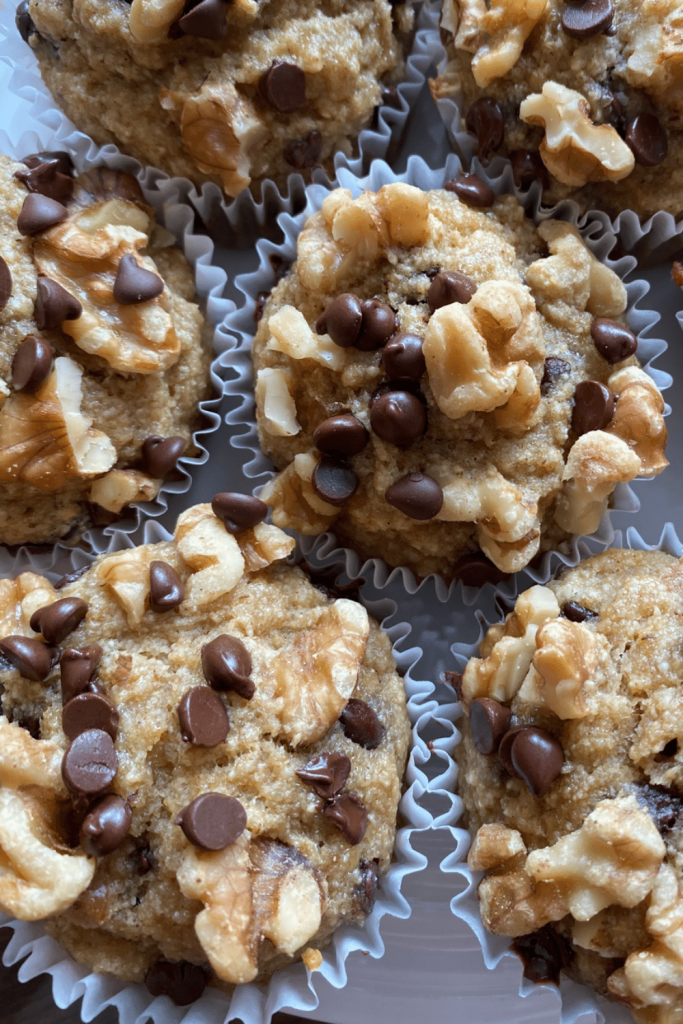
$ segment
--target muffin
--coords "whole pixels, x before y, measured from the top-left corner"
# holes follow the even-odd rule
[[[683,112],[681,19],[683,8],[678,0],[601,0],[587,3],[582,0],[530,0],[524,3],[500,0],[488,6],[478,0],[444,0],[440,27],[447,57],[431,87],[435,98],[453,98],[459,105],[459,121],[452,130],[471,132],[477,139],[479,159],[485,167],[496,153],[510,158],[516,185],[525,189],[535,180],[542,181],[544,202],[554,203],[570,194],[584,209],[594,207],[616,215],[629,207],[644,218],[664,209],[678,218],[683,210],[683,137],[681,119]]]
[[[663,1024],[676,1019],[683,1007],[683,975],[681,965],[683,790],[682,762],[683,722],[679,682],[683,668],[683,561],[658,551],[610,550],[569,570],[557,581],[525,591],[503,623],[492,625],[459,681],[465,716],[456,755],[459,765],[458,786],[473,841],[467,862],[472,870],[486,872],[477,889],[483,922],[495,934],[515,937],[513,948],[523,956],[528,976],[537,981],[557,980],[560,971],[631,1007],[638,1023]]]
[[[301,958],[312,970],[322,962],[320,951],[342,922],[361,922],[372,908],[378,880],[390,867],[410,731],[404,690],[387,637],[356,600],[330,598],[299,569],[283,562],[295,543],[279,529],[262,523],[267,509],[259,500],[231,492],[181,514],[172,540],[99,557],[84,574],[73,574],[55,585],[31,572],[1,582],[3,715],[0,719],[0,842],[4,866],[0,883],[0,909],[22,920],[45,920],[45,927],[79,963],[170,996],[182,1005],[198,997],[207,982],[225,989],[244,982],[267,980],[274,971]]]
[[[94,0],[55,4],[49,0],[23,0],[17,11],[18,30],[36,54],[44,80],[57,101],[74,123],[100,144],[114,142],[138,160],[199,183],[212,179],[231,197],[269,177],[284,186],[288,175],[326,162],[337,152],[354,153],[359,132],[370,123],[375,107],[384,101],[396,104],[398,97],[392,85],[400,79],[413,24],[413,5],[379,0],[286,0],[282,2],[247,0],[161,0],[116,0],[104,9]]]
[[[102,166],[74,178],[69,155],[61,152],[34,154],[21,162],[0,156],[1,222],[0,269],[0,542],[7,544],[76,542],[91,525],[113,522],[132,501],[152,501],[181,454],[194,452],[191,434],[201,400],[209,395],[209,327],[196,303],[192,270],[171,234],[159,226],[138,185],[131,176]]]
[[[595,531],[617,482],[658,473],[666,466],[662,397],[635,357],[636,339],[625,324],[626,292],[619,278],[588,250],[574,226],[550,219],[536,227],[513,196],[497,197],[479,177],[463,175],[428,193],[399,181],[355,198],[344,188],[329,193],[298,235],[297,260],[264,303],[253,346],[259,442],[279,472],[260,494],[273,509],[273,523],[313,535],[329,529],[364,557],[380,557],[417,573],[495,579],[524,567],[537,553],[564,545],[571,536]]]

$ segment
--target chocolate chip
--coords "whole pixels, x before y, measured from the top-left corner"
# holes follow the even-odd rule
[[[60,659],[62,702],[64,707],[77,696],[87,691],[92,692],[90,685],[102,655],[102,648],[96,643],[79,648],[67,648],[63,650]]]
[[[323,147],[323,138],[319,131],[315,130],[310,132],[306,138],[302,138],[291,141],[284,149],[284,158],[287,163],[299,170],[315,166],[320,160]]]
[[[378,299],[368,299],[361,302],[362,322],[360,331],[355,341],[355,347],[361,351],[373,351],[383,346],[398,328],[398,320],[392,308],[384,302]]]
[[[462,581],[465,586],[480,588],[489,583],[495,585],[510,578],[510,574],[500,569],[482,554],[472,554],[461,557],[456,563],[453,572],[453,579]]]
[[[581,381],[575,390],[571,424],[571,428],[576,434],[581,435],[594,430],[600,430],[607,426],[613,418],[615,406],[615,396],[606,385],[596,381]]]
[[[187,839],[195,846],[204,850],[215,851],[222,850],[234,843],[244,831],[247,823],[247,817],[245,809],[237,799],[217,792],[209,792],[201,795],[195,799],[179,814],[174,823],[180,826]]]
[[[477,290],[477,286],[473,280],[466,275],[458,271],[447,271],[436,274],[428,291],[427,299],[429,307],[432,313],[436,310],[444,306],[455,302],[463,304],[468,303]]]
[[[26,197],[17,221],[17,229],[22,236],[31,236],[48,229],[66,220],[68,216],[68,212],[65,206],[59,202],[39,193],[29,193]]]
[[[390,391],[381,395],[373,402],[370,412],[370,422],[372,429],[377,436],[391,444],[407,447],[419,439],[425,431],[427,419],[424,407],[417,397],[406,391]]]
[[[495,201],[495,194],[488,184],[477,175],[472,173],[468,174],[463,172],[454,179],[447,181],[444,185],[445,190],[454,193],[462,200],[477,208],[487,208],[492,206]]]
[[[363,318],[360,299],[354,293],[343,293],[336,297],[318,318],[315,325],[317,334],[321,335],[327,333],[335,344],[343,348],[348,348],[354,345],[360,331]]]
[[[559,379],[570,370],[570,365],[565,360],[555,357],[547,357],[544,363],[544,370],[540,385],[541,393],[544,396],[553,391]]]
[[[137,873],[140,877],[144,877],[152,869],[153,863],[153,856],[148,842],[144,842],[143,836],[143,844],[135,849],[131,855],[136,868]]]
[[[639,804],[647,810],[659,832],[664,835],[671,831],[677,824],[683,812],[683,798],[662,786],[645,784],[637,784],[634,788],[635,794]]]
[[[521,778],[511,760],[511,751],[512,745],[517,735],[527,727],[525,726],[517,726],[507,731],[501,739],[498,750],[498,757],[501,764],[511,777],[516,778]]]
[[[227,5],[224,0],[202,0],[179,19],[178,26],[181,32],[185,35],[217,41],[223,39],[227,34]]]
[[[72,199],[74,184],[70,172],[63,173],[61,160],[56,156],[42,161],[35,157],[30,157],[23,161],[27,166],[15,172],[14,177],[22,182],[31,193],[38,193],[65,205]]]
[[[8,265],[4,259],[0,256],[0,310],[5,308],[12,293],[12,285],[13,285],[11,272]]]
[[[329,455],[323,454],[313,470],[311,481],[315,493],[322,500],[336,507],[342,507],[355,493],[359,484],[358,478],[353,470],[343,461]]]
[[[31,629],[42,634],[45,640],[49,643],[57,644],[62,642],[66,637],[76,629],[86,616],[88,609],[87,603],[79,597],[67,597],[56,601],[35,611],[32,615],[30,621]]]
[[[616,321],[598,316],[591,323],[591,336],[599,354],[611,365],[621,362],[633,355],[637,348],[637,338],[626,326]]]
[[[74,739],[64,756],[62,764],[62,777],[67,787],[74,795],[93,797],[102,793],[112,784],[118,769],[118,760],[112,739],[106,731],[96,729],[83,732]]]
[[[564,753],[560,740],[545,730],[534,727],[524,727],[514,736],[509,750],[511,763],[518,777],[524,781],[532,794],[537,797],[544,797],[551,785],[560,774],[564,763]]]
[[[205,971],[200,967],[185,961],[175,962],[159,960],[149,969],[145,978],[145,984],[152,997],[168,996],[176,1006],[187,1006],[198,1000],[204,992],[208,980]]]
[[[139,265],[133,255],[125,254],[120,259],[113,288],[114,299],[121,305],[133,305],[152,300],[160,295],[164,289],[164,282],[160,276]]]
[[[153,612],[162,613],[177,607],[181,604],[185,596],[185,588],[182,580],[175,569],[165,561],[155,560],[150,563],[150,607]]]
[[[208,686],[199,686],[186,691],[178,706],[178,711],[181,733],[185,741],[197,746],[212,747],[224,742],[228,734],[230,726],[228,713],[219,695]]]
[[[339,830],[344,838],[350,845],[354,846],[361,842],[367,829],[367,811],[365,805],[355,793],[341,793],[331,799],[323,809],[322,813],[325,818]]]
[[[31,36],[37,32],[35,25],[29,13],[29,0],[22,0],[16,8],[15,17],[15,23],[20,35],[24,42],[28,44]]]
[[[562,610],[562,614],[571,621],[579,623],[594,620],[598,618],[598,613],[593,611],[574,601],[564,603]]]
[[[317,426],[313,434],[313,442],[318,450],[326,454],[350,457],[360,453],[368,445],[368,432],[361,422],[351,413],[345,413],[327,418]]]
[[[515,186],[521,190],[527,190],[536,181],[540,182],[543,189],[548,187],[548,173],[540,155],[537,151],[516,150],[510,154],[510,162]]]
[[[63,709],[62,716],[62,727],[65,734],[70,740],[74,740],[79,735],[90,730],[103,730],[115,741],[118,733],[119,713],[110,700],[102,694],[86,693],[81,693],[66,704]]]
[[[633,152],[636,163],[646,167],[652,167],[661,164],[667,156],[668,150],[668,138],[666,130],[657,117],[650,113],[640,113],[628,125],[625,136],[625,141]]]
[[[385,371],[390,380],[419,380],[426,370],[426,364],[423,352],[423,339],[415,335],[404,333],[399,333],[394,335],[385,345],[382,352],[382,363]]]
[[[37,281],[37,296],[34,308],[34,314],[38,330],[60,330],[64,321],[79,319],[83,312],[82,303],[57,282],[45,277],[39,277]]]
[[[561,969],[568,967],[574,956],[573,950],[569,943],[550,926],[545,926],[537,931],[514,939],[510,947],[522,959],[524,976],[537,985],[549,982],[559,985]]]
[[[0,640],[0,651],[16,670],[27,679],[34,681],[44,681],[48,676],[59,658],[60,653],[58,649],[34,639],[16,635],[11,635]]]
[[[402,108],[401,98],[396,85],[382,86],[380,97],[381,99],[381,105],[387,106],[400,111]]]
[[[202,647],[201,654],[202,669],[205,678],[212,688],[221,692],[234,691],[247,700],[251,699],[255,691],[254,683],[249,677],[252,670],[252,661],[248,650],[238,638],[226,634],[222,634]]]
[[[66,177],[74,178],[75,170],[71,155],[66,151],[41,151],[24,157],[21,162],[30,169],[34,169],[46,163],[56,163],[56,167],[58,172]]]
[[[271,66],[261,77],[259,81],[259,91],[268,104],[276,110],[283,113],[290,113],[306,106],[306,77],[304,72],[298,65],[277,59],[273,61]]]
[[[504,137],[504,121],[501,109],[493,99],[484,97],[475,101],[469,109],[466,116],[466,127],[468,131],[476,135],[478,142],[478,157],[483,166],[488,166],[492,153],[502,145]]]
[[[213,497],[212,504],[212,510],[217,517],[222,520],[228,533],[235,535],[252,528],[264,521],[268,514],[268,506],[258,498],[237,492],[220,492]]]
[[[574,38],[583,39],[605,32],[611,26],[614,14],[614,7],[613,0],[569,0],[564,5],[561,16],[562,27],[566,34]]]
[[[375,711],[364,701],[354,698],[350,698],[340,716],[339,720],[346,737],[355,743],[367,749],[376,749],[381,743],[385,734],[385,729]]]
[[[361,860],[359,864],[359,869],[361,878],[360,883],[355,890],[355,899],[359,912],[365,915],[369,915],[373,909],[376,898],[377,890],[379,867],[378,863],[374,860],[371,861]]]
[[[164,438],[158,435],[152,435],[143,442],[142,449],[142,456],[149,474],[153,477],[158,479],[166,477],[176,466],[177,462],[187,446],[187,442],[183,437],[175,436]]]
[[[496,752],[503,736],[508,731],[511,715],[510,709],[494,700],[487,698],[478,698],[472,701],[469,711],[469,718],[470,730],[474,746],[481,754],[488,755]]]
[[[54,590],[60,590],[81,578],[88,571],[91,565],[87,564],[61,577],[54,585]]]
[[[34,335],[28,335],[21,343],[14,356],[12,363],[12,383],[15,390],[30,393],[34,393],[50,374],[53,363],[54,351],[48,342]]]
[[[458,701],[462,700],[462,693],[463,673],[447,670],[443,674],[443,682],[451,686],[454,690]]]
[[[94,857],[106,856],[118,848],[128,836],[132,820],[132,810],[127,801],[116,795],[109,795],[95,803],[82,823],[80,831],[80,845],[87,856]]]
[[[441,509],[443,502],[443,492],[438,482],[428,475],[418,472],[413,472],[406,475],[390,486],[385,493],[386,501],[407,516],[418,521],[424,521],[434,518]]]
[[[301,769],[296,770],[296,774],[303,782],[312,787],[319,796],[325,799],[330,799],[336,795],[343,789],[351,770],[351,762],[348,756],[342,753],[323,752],[310,759]]]

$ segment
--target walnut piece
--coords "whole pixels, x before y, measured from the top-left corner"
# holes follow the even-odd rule
[[[114,469],[94,482],[91,488],[89,496],[90,501],[114,513],[118,513],[125,507],[134,502],[146,502],[151,501],[157,496],[162,482],[154,479],[142,472],[135,470]]]
[[[562,529],[574,534],[591,534],[597,529],[608,504],[609,497],[618,483],[631,481],[640,473],[641,460],[625,441],[602,430],[588,432],[579,437],[570,450],[563,474],[563,487],[556,500],[555,520]]]
[[[104,587],[112,592],[116,600],[126,614],[128,624],[132,627],[139,625],[148,607],[150,582],[149,577],[149,568],[152,558],[148,548],[140,546],[104,558],[96,566],[97,577]]]
[[[34,394],[13,393],[0,409],[0,480],[23,480],[40,490],[48,492],[60,489],[72,478],[95,475],[108,471],[116,460],[116,450],[107,435],[91,428],[92,421],[81,413],[83,369],[68,357],[58,357],[52,371]]]
[[[588,715],[587,694],[592,686],[591,678],[597,667],[598,659],[596,635],[584,624],[576,623],[564,618],[547,621],[538,629],[535,640],[536,649],[529,672],[519,692],[520,699],[535,707],[546,706],[562,720],[582,718]]]
[[[656,105],[672,111],[672,119],[676,121],[683,111],[683,24],[680,7],[676,0],[643,0],[638,9],[638,18],[627,20],[623,27],[624,52],[627,57],[626,78],[636,88],[646,90]]]
[[[319,930],[327,894],[318,874],[307,859],[295,849],[273,840],[262,838],[254,840],[245,832],[234,843],[218,853],[208,853],[190,847],[185,853],[176,878],[185,897],[202,901],[206,905],[194,921],[196,934],[217,976],[224,981],[237,984],[253,981],[258,973],[258,957],[261,940],[267,937],[279,951],[291,956]]]
[[[223,524],[213,513],[209,504],[202,504],[194,507],[181,514],[177,521],[175,535],[178,551],[193,572],[187,583],[186,599],[190,608],[204,608],[233,590],[243,575],[245,568],[245,561],[236,538],[227,532]]]
[[[30,619],[35,611],[57,600],[58,595],[51,583],[45,578],[30,572],[26,572],[13,579],[0,579],[0,636],[21,635],[32,637],[39,635],[30,628]]]
[[[445,7],[441,26],[455,33],[455,48],[466,50],[474,54],[471,66],[473,76],[479,88],[485,89],[496,79],[503,76],[514,67],[522,52],[524,44],[531,32],[544,15],[548,6],[548,0],[492,0],[488,5],[482,0],[456,0],[455,4]],[[459,9],[459,20],[456,15],[455,8]]]
[[[263,368],[258,371],[255,390],[257,407],[260,412],[260,423],[268,433],[277,436],[294,436],[300,432],[301,427],[296,418],[296,405],[289,389],[291,374],[286,370],[278,368]]]
[[[542,92],[530,95],[520,104],[520,116],[525,122],[545,128],[545,135],[538,151],[546,167],[559,181],[570,186],[579,187],[591,181],[619,181],[631,173],[635,165],[634,154],[611,125],[595,125],[590,118],[590,108],[582,94],[552,81],[543,83]]]
[[[184,5],[184,0],[133,0],[130,10],[129,25],[130,31],[136,42],[149,44],[166,42],[168,38],[168,30],[174,21],[181,15]]]
[[[497,823],[489,823],[483,825],[479,828],[468,853],[467,862],[469,868],[474,871],[487,871],[502,867],[513,858],[522,854],[526,855],[526,847],[519,832]]]
[[[610,377],[607,383],[611,391],[618,396],[613,419],[604,430],[620,438],[636,453],[640,460],[639,475],[650,477],[658,474],[669,464],[664,454],[668,436],[663,416],[664,401],[660,392],[650,377],[638,367],[630,366],[619,370]]]
[[[293,359],[312,359],[331,370],[340,371],[346,364],[348,358],[345,350],[335,344],[327,334],[319,335],[312,331],[302,313],[290,305],[285,305],[269,318],[268,326],[271,336],[267,345],[267,349],[284,353]]]
[[[244,558],[246,572],[253,572],[263,568],[278,560],[286,558],[295,546],[295,541],[276,526],[263,523],[259,523],[254,528],[244,531],[237,535],[237,540]]]
[[[327,529],[339,513],[340,509],[325,502],[316,495],[311,482],[317,459],[310,453],[299,453],[284,471],[280,473],[261,490],[260,497],[265,503],[273,506],[272,519],[276,526],[295,529],[303,535],[318,535]]]

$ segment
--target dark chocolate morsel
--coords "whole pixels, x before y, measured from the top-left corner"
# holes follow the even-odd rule
[[[321,133],[313,129],[306,138],[292,140],[284,149],[284,158],[287,163],[299,170],[315,166],[319,161],[322,154],[323,140]]]
[[[79,597],[66,597],[40,608],[33,613],[30,620],[30,627],[36,632],[40,632],[48,643],[59,644],[71,633],[76,629],[86,616],[88,609],[87,603]]]
[[[596,430],[601,430],[609,424],[613,417],[616,403],[615,396],[605,384],[591,380],[580,382],[575,391],[571,427],[576,434],[581,435]]]
[[[362,841],[367,828],[367,811],[365,805],[356,794],[347,791],[332,798],[322,811],[323,816],[340,831],[344,839],[351,845],[356,845]]]
[[[364,701],[354,698],[350,698],[340,716],[339,720],[346,737],[355,743],[367,749],[376,749],[381,743],[385,734],[385,729],[375,711]]]
[[[647,783],[637,783],[633,788],[639,804],[647,810],[660,834],[666,835],[677,825],[683,814],[683,798],[666,787]]]
[[[110,854],[120,846],[129,834],[132,818],[132,810],[127,801],[116,795],[110,795],[102,798],[91,807],[81,826],[80,833],[80,845],[88,857],[101,857]]]
[[[571,621],[581,623],[594,620],[598,618],[598,614],[575,601],[565,602],[562,608],[562,614]]]
[[[63,204],[40,193],[34,192],[29,192],[25,199],[17,221],[17,229],[22,236],[32,236],[50,228],[66,220],[69,213]]]
[[[252,698],[255,691],[254,682],[249,678],[252,670],[251,657],[246,647],[238,638],[226,634],[222,634],[202,647],[201,654],[202,669],[205,679],[213,689],[221,692],[234,691],[247,700]]]
[[[168,996],[176,1006],[187,1006],[197,1001],[203,993],[208,981],[206,973],[202,967],[190,963],[186,961],[174,962],[159,960],[149,969],[145,978],[145,985],[153,997]]]
[[[510,574],[500,569],[482,554],[473,554],[463,556],[456,562],[453,573],[453,579],[461,580],[464,585],[478,588],[483,587],[486,583],[497,584],[510,578]]]
[[[296,770],[296,774],[303,782],[312,787],[316,794],[324,799],[330,799],[336,795],[343,789],[351,770],[351,762],[348,756],[342,753],[322,752],[313,757],[300,769]]]
[[[443,681],[454,689],[458,701],[462,700],[462,692],[463,674],[455,671],[447,670],[443,672]]]
[[[562,26],[565,33],[574,38],[583,39],[605,32],[612,24],[614,13],[614,5],[613,0],[567,0],[562,10],[561,19]]]
[[[473,743],[475,747],[481,754],[488,755],[495,753],[504,734],[508,731],[511,715],[510,709],[494,700],[485,697],[473,700],[469,709],[469,724]]]
[[[44,681],[48,676],[59,658],[60,653],[58,649],[34,639],[16,635],[11,635],[0,640],[0,652],[22,676],[32,681]]]
[[[359,483],[357,475],[344,461],[329,455],[323,454],[313,470],[311,481],[314,492],[322,500],[336,507],[341,507],[355,494]]]
[[[60,590],[79,579],[89,570],[90,566],[87,564],[61,577],[54,585],[54,590]]]
[[[386,501],[407,516],[418,521],[424,521],[434,518],[441,509],[443,502],[443,490],[436,480],[426,474],[414,472],[406,475],[397,481],[388,488],[385,494]]]
[[[21,0],[16,9],[15,16],[15,23],[18,31],[24,42],[28,44],[32,35],[36,34],[37,30],[29,12],[29,0]]]
[[[538,798],[544,796],[556,778],[560,775],[564,761],[564,752],[560,741],[550,733],[543,729],[532,727],[525,727],[514,737],[510,749],[510,760],[518,776],[524,780],[531,793]]]
[[[554,390],[556,384],[559,379],[570,370],[570,365],[564,360],[553,356],[545,358],[544,369],[540,386],[541,394],[545,396]]]
[[[54,351],[49,343],[43,339],[33,335],[28,335],[21,343],[14,356],[12,363],[12,383],[15,390],[30,393],[34,393],[49,375],[53,364]]]
[[[492,99],[483,97],[476,100],[469,109],[466,116],[466,127],[468,131],[476,135],[478,142],[478,156],[482,166],[487,166],[490,162],[491,155],[502,145],[504,137],[504,120],[500,106]]]
[[[38,330],[60,330],[64,321],[79,319],[83,312],[82,303],[57,282],[46,277],[39,277],[37,281],[37,296],[34,308],[34,314]]]
[[[186,691],[178,706],[178,711],[181,733],[185,741],[197,746],[212,747],[224,742],[228,734],[230,726],[228,713],[218,693],[208,686],[199,686]]]
[[[501,764],[510,776],[514,778],[521,778],[512,762],[511,757],[511,751],[512,745],[518,733],[522,732],[527,726],[517,726],[507,731],[501,739],[498,749],[498,757]]]
[[[142,449],[142,454],[147,469],[151,476],[158,479],[166,477],[176,466],[177,462],[187,446],[187,442],[183,437],[175,436],[164,438],[158,435],[152,435],[143,442]]]
[[[468,303],[477,290],[477,286],[473,280],[466,275],[458,271],[447,271],[436,274],[430,286],[427,297],[429,308],[432,313],[443,306],[456,302],[463,304]]]
[[[24,157],[21,162],[30,169],[34,169],[43,166],[47,163],[55,163],[57,172],[67,177],[73,178],[75,171],[74,165],[70,154],[66,151],[41,151]]]
[[[510,155],[510,162],[515,186],[519,189],[526,191],[534,182],[539,181],[543,189],[548,186],[548,173],[540,155],[537,151],[515,150]]]
[[[235,535],[252,528],[264,521],[268,514],[268,506],[261,500],[253,496],[237,492],[220,492],[213,497],[212,504],[212,509],[217,518],[221,519],[228,533]]]
[[[165,561],[155,560],[150,563],[150,607],[152,611],[162,613],[177,607],[181,604],[185,596],[185,589],[183,581],[175,569]]]
[[[164,289],[164,282],[159,275],[139,265],[135,257],[131,254],[125,254],[120,259],[113,288],[114,299],[121,305],[133,305],[152,300],[160,295]]]
[[[88,693],[81,693],[70,701],[63,707],[62,716],[62,728],[68,739],[73,741],[78,736],[90,730],[101,730],[107,733],[115,742],[118,733],[119,713],[110,700],[102,694]]]
[[[41,160],[36,156],[27,158],[22,162],[27,166],[15,172],[14,177],[22,182],[31,193],[38,193],[66,205],[71,199],[74,188],[74,183],[70,171],[64,171],[59,154],[45,154],[45,160]]]
[[[617,321],[602,317],[596,317],[591,323],[591,336],[599,354],[611,365],[621,362],[633,355],[637,348],[637,338],[629,328]]]
[[[361,879],[359,884],[355,890],[355,895],[356,903],[360,912],[367,916],[372,910],[376,899],[379,869],[379,866],[376,860],[369,861],[361,860],[359,864],[359,870]]]
[[[561,970],[569,966],[574,956],[573,947],[549,924],[535,932],[515,938],[510,947],[520,958],[523,964],[523,976],[537,985],[549,982],[559,985]]]
[[[487,208],[492,206],[495,201],[495,194],[488,184],[475,174],[462,172],[454,179],[447,181],[444,185],[444,189],[455,194],[462,200],[477,208]]]
[[[77,796],[94,797],[104,792],[112,783],[118,770],[118,760],[113,741],[109,734],[103,730],[93,729],[79,734],[73,741],[64,756],[62,764],[62,777],[69,790]]]
[[[235,798],[216,792],[208,792],[199,796],[186,806],[175,820],[175,824],[180,826],[187,839],[196,847],[210,851],[222,850],[234,843],[244,831],[247,823],[247,816],[243,805]]]
[[[93,644],[78,648],[64,648],[60,660],[62,699],[63,707],[80,694],[91,691],[91,682],[103,652],[99,644]]]
[[[415,335],[404,333],[397,333],[386,343],[382,351],[382,363],[385,371],[390,380],[419,380],[426,370],[426,364],[423,352],[423,339]]]
[[[227,22],[226,17],[228,5],[224,0],[201,0],[178,20],[178,27],[184,35],[216,41],[223,39],[227,34]]]
[[[384,302],[378,299],[368,299],[361,302],[362,322],[360,331],[355,341],[355,347],[361,351],[373,351],[383,346],[398,328],[398,320],[392,308]]]
[[[316,321],[316,332],[320,335],[327,333],[335,344],[343,348],[348,348],[354,345],[360,331],[363,317],[360,300],[354,293],[342,293],[334,299]]]
[[[317,449],[325,454],[349,457],[360,453],[368,445],[368,432],[361,422],[351,413],[343,413],[328,418],[320,423],[316,428],[313,434],[313,442]]]
[[[626,130],[625,141],[632,151],[636,162],[642,166],[651,167],[661,164],[667,156],[668,150],[668,138],[666,129],[655,115],[646,112],[637,115],[629,124]]]
[[[426,414],[424,406],[416,396],[406,391],[388,391],[376,398],[371,407],[370,414],[370,422],[372,429],[377,436],[391,444],[406,447],[418,440],[424,432],[426,425]]]
[[[259,80],[259,90],[261,95],[272,108],[282,113],[290,113],[306,106],[306,77],[304,72],[298,65],[281,60],[275,60]]]
[[[0,257],[0,310],[6,306],[11,296],[13,283],[10,269],[4,258]]]

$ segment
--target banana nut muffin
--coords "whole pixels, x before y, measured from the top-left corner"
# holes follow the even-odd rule
[[[223,492],[209,505],[197,505],[180,515],[173,540],[99,557],[84,575],[75,574],[55,586],[31,572],[0,582],[0,624],[3,693],[0,735],[0,909],[22,920],[46,919],[46,929],[83,965],[133,982],[145,980],[154,995],[167,994],[182,1004],[197,997],[208,980],[221,987],[268,978],[274,970],[302,958],[312,970],[321,963],[320,951],[341,922],[360,921],[371,911],[378,879],[390,866],[410,731],[404,690],[387,638],[360,603],[323,594],[300,570],[283,562],[295,543],[277,528],[263,523],[267,508],[256,498]]]
[[[557,979],[560,969],[606,996],[628,1003],[640,1024],[670,1024],[683,1014],[683,708],[680,682],[683,675],[683,562],[661,552],[610,550],[567,571],[558,581],[523,592],[505,622],[491,626],[480,646],[480,658],[471,658],[458,684],[466,714],[456,755],[459,763],[458,787],[474,841],[468,859],[471,869],[487,872],[477,891],[484,925],[494,933],[516,937],[513,948],[524,956],[533,980]]]
[[[102,144],[112,141],[142,162],[197,182],[214,179],[230,197],[267,177],[284,186],[288,174],[317,165],[337,152],[354,153],[358,133],[368,125],[379,102],[398,102],[392,83],[400,80],[413,23],[413,6],[382,0],[158,0],[113,0],[104,6],[96,0],[22,0],[17,13],[17,27],[36,54],[44,80],[60,106],[80,129]]]
[[[499,0],[444,0],[440,26],[448,60],[437,79],[431,83],[434,97],[451,97],[461,104],[462,128],[477,136],[480,161],[486,165],[495,153],[510,157],[517,186],[525,188],[536,178],[544,183],[544,201],[552,203],[569,194],[582,205],[617,213],[629,208],[646,217],[662,209],[678,217],[683,211],[683,2],[677,0]]]
[[[67,153],[41,153],[19,162],[0,156],[0,543],[13,544],[78,539],[91,524],[113,521],[132,500],[152,500],[184,450],[192,451],[191,432],[200,401],[209,394],[209,327],[196,304],[192,270],[170,233],[158,225],[134,178],[102,167],[73,178],[73,167]]]
[[[329,528],[363,555],[410,567],[421,577],[436,571],[448,579],[467,572],[476,561],[486,574],[521,570],[537,553],[596,529],[617,482],[658,473],[666,466],[662,396],[635,358],[636,339],[623,322],[627,294],[619,278],[589,252],[573,225],[548,219],[536,228],[513,196],[496,197],[476,176],[462,176],[431,192],[398,182],[353,199],[348,189],[331,192],[299,233],[296,262],[266,300],[253,346],[260,443],[280,472],[262,492],[277,525],[316,535]]]

